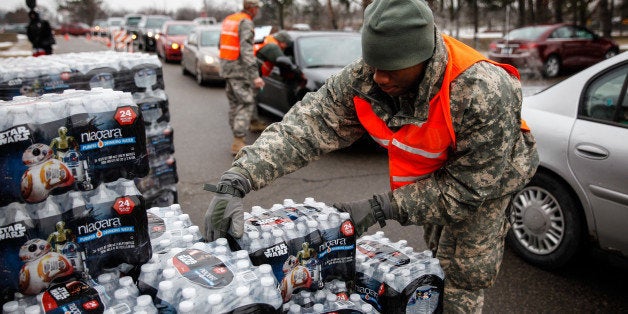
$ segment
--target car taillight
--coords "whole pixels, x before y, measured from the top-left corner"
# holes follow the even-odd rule
[[[521,50],[531,50],[535,49],[538,45],[537,43],[521,43],[518,49]]]

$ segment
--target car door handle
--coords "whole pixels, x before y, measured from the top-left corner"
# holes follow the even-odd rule
[[[596,145],[590,144],[578,144],[575,151],[576,155],[581,157],[590,159],[601,160],[606,159],[609,155],[609,151],[601,147]]]

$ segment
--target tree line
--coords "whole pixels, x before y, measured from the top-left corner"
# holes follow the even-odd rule
[[[497,31],[503,33],[511,29],[527,25],[568,22],[589,27],[603,36],[610,37],[613,32],[622,32],[624,25],[628,25],[628,19],[623,18],[627,16],[628,4],[620,0],[426,0],[434,12],[436,22],[440,28],[456,35],[459,29],[472,27],[476,34],[483,30]],[[279,29],[289,29],[293,23],[307,23],[314,29],[359,30],[362,22],[363,10],[372,0],[262,0],[265,4],[255,24],[262,25],[271,25]],[[204,0],[204,8],[200,11],[190,8],[182,8],[172,12],[161,9],[148,7],[135,12],[129,12],[115,8],[105,8],[102,0],[57,0],[57,10],[63,16],[71,18],[73,22],[82,22],[92,25],[95,20],[132,13],[169,15],[176,19],[189,20],[202,15],[213,16],[219,21],[237,9],[214,0]],[[9,23],[28,22],[26,6],[11,12],[3,12],[0,22]]]

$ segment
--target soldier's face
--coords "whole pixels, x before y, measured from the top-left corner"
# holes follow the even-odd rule
[[[399,96],[405,94],[411,90],[416,89],[423,74],[424,68],[424,63],[421,63],[408,68],[392,71],[375,69],[373,79],[384,92],[391,96]]]

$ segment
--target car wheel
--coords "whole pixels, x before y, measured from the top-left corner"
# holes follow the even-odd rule
[[[202,72],[201,68],[200,63],[197,62],[196,67],[195,78],[196,76],[196,81],[199,85],[203,85],[205,82],[203,78]]]
[[[543,75],[550,78],[555,77],[559,74],[561,65],[559,58],[555,55],[553,55],[548,57],[548,58],[543,65]]]
[[[618,54],[617,51],[610,49],[612,50],[607,51],[604,56],[605,59],[608,59],[613,57],[617,55]]]
[[[510,247],[522,258],[529,263],[547,269],[553,269],[565,265],[574,255],[578,250],[582,241],[582,219],[578,203],[570,193],[563,183],[542,172],[537,172],[529,184],[514,197],[510,207],[509,219],[512,226],[507,235],[507,241]]]

